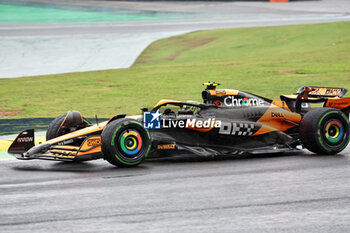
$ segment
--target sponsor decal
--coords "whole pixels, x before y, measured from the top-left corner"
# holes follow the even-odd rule
[[[338,96],[340,94],[341,90],[342,89],[328,88],[325,93],[325,95],[336,96]]]
[[[200,120],[193,118],[181,118],[180,116],[175,119],[169,118],[165,117],[167,116],[162,116],[164,117],[161,121],[161,115],[158,110],[157,112],[144,112],[144,125],[143,123],[144,128],[149,129],[171,128],[191,128],[189,129],[198,128],[204,128],[208,129],[215,128],[220,128],[221,124],[221,121],[217,120],[214,119],[216,118],[211,118],[204,120]]]
[[[330,102],[329,101],[328,106],[332,107],[333,105],[334,107],[337,106],[339,107],[340,106],[348,105],[349,103],[342,101],[344,102]]]
[[[215,119],[210,118],[207,120],[202,120],[190,119],[170,120],[163,120],[162,128],[187,128],[220,128],[221,124],[221,121],[215,121]]]
[[[219,132],[219,134],[233,135],[244,136],[249,136],[253,134],[254,126],[254,124],[246,123],[232,123],[224,122],[226,123],[222,123]]]
[[[164,150],[171,149],[175,149],[175,144],[162,144],[164,145],[159,145],[158,144],[157,149]]]
[[[279,112],[271,112],[271,117],[284,117],[283,113]]]
[[[143,115],[143,119],[144,123],[143,124],[144,128],[149,129],[159,129],[161,126],[160,122],[160,118],[161,114],[160,115],[159,111],[155,111],[157,112],[144,112]]]
[[[34,138],[32,137],[21,137],[17,139],[17,142],[21,142],[19,143],[24,142],[33,142],[34,140]]]
[[[90,139],[91,138],[87,139],[87,145],[90,147],[95,146],[101,144],[101,138],[92,138]]]
[[[216,90],[216,94],[221,95],[227,94],[226,93],[226,91],[224,90]]]
[[[324,88],[320,87],[322,88],[314,88],[314,90],[310,92],[309,91],[309,95],[313,95],[326,96],[337,96],[341,93],[342,89],[340,88]]]
[[[262,99],[250,98],[235,98],[235,96],[227,96],[224,100],[224,104],[229,107],[243,107],[256,106],[260,106],[264,104],[264,102]]]

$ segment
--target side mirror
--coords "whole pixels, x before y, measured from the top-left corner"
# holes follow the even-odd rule
[[[148,108],[144,107],[139,108],[143,111],[142,112],[148,111]]]

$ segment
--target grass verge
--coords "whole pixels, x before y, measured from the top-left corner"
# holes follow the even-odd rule
[[[200,83],[208,80],[220,82],[223,88],[233,88],[247,91],[271,98],[277,98],[281,94],[287,94],[295,92],[298,87],[305,85],[336,86],[350,88],[350,22],[339,22],[336,23],[270,27],[214,30],[195,32],[158,41],[150,45],[140,56],[133,66],[127,69],[110,70],[29,77],[17,79],[0,79],[0,115],[7,115],[6,118],[43,117],[55,117],[70,110],[78,110],[88,117],[93,117],[97,114],[101,117],[108,117],[120,113],[135,114],[140,113],[139,107],[144,106],[148,107],[154,105],[161,98],[201,101],[200,93],[203,88]]]

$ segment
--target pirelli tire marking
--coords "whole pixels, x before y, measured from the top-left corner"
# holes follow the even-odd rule
[[[255,124],[249,123],[226,123],[222,122],[219,132],[219,134],[224,134],[229,135],[227,134],[242,136],[249,136],[253,135],[254,125]]]

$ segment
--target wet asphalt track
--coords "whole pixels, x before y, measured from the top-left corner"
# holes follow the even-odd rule
[[[350,226],[350,146],[341,156],[317,156],[305,152],[297,155],[271,156],[222,160],[205,160],[178,158],[147,161],[138,167],[127,169],[116,168],[101,160],[78,164],[44,161],[23,161],[9,160],[1,162],[0,177],[0,232],[115,232],[265,232],[328,232],[349,232]]]
[[[342,233],[350,231],[350,145],[340,156],[316,156],[306,152],[291,155],[255,157],[221,160],[200,160],[193,158],[164,159],[147,161],[139,167],[128,169],[116,168],[101,160],[78,164],[43,161],[26,161],[8,160],[0,162],[0,232],[146,232],[277,232],[312,232]],[[87,25],[81,24],[41,26],[28,25],[24,28],[1,28],[0,33],[2,37],[50,36],[54,33],[60,36],[70,36],[74,31],[81,35],[96,33],[100,34],[119,33],[147,33],[172,31],[176,32],[215,28],[320,22],[346,20],[348,11],[335,4],[336,10],[326,7],[318,9],[314,0],[304,4],[316,7],[294,9],[282,12],[286,17],[285,21],[270,19],[263,20],[246,18],[247,20],[226,19],[214,22],[203,19],[190,22],[182,21],[157,23],[149,22],[145,25],[128,23]],[[246,2],[232,5],[247,6],[250,13],[257,11]],[[321,12],[322,16],[317,19],[308,11],[312,9],[316,15]],[[260,2],[258,11],[265,11],[264,4]],[[347,1],[337,0],[339,2],[349,5]],[[338,12],[345,15],[331,15]]]

